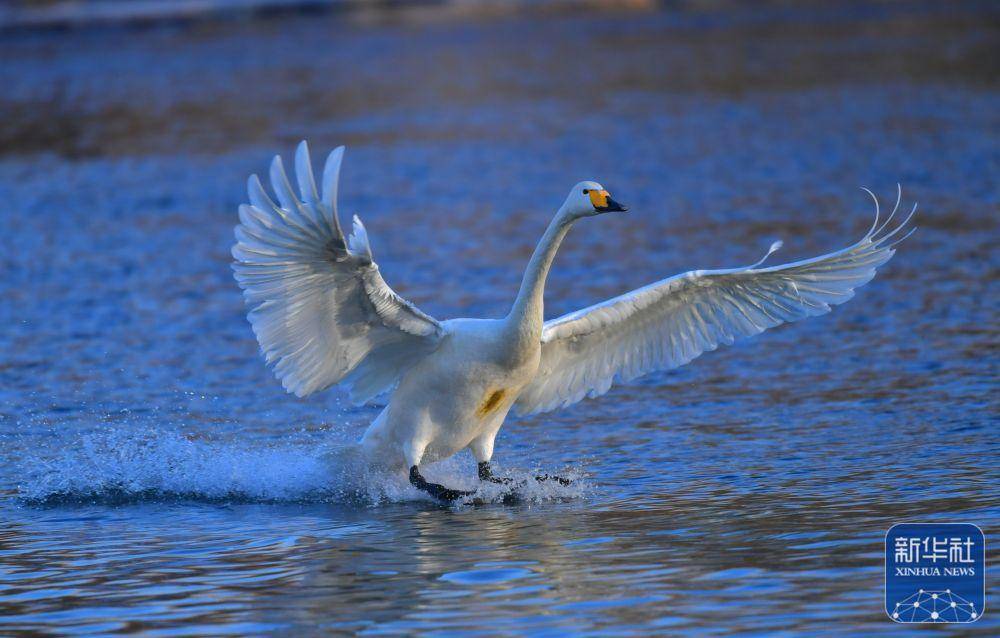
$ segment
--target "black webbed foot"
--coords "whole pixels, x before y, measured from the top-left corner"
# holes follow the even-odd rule
[[[514,480],[508,477],[498,477],[493,474],[490,462],[486,461],[478,463],[478,475],[480,480],[507,485],[513,484]],[[539,482],[550,481],[555,481],[564,486],[572,485],[572,480],[554,475],[542,474],[535,476],[535,480]]]
[[[506,477],[498,477],[494,475],[489,461],[478,462],[478,476],[481,481],[487,481],[495,483],[508,485],[513,483],[513,479]]]
[[[558,482],[560,485],[567,486],[571,485],[573,481],[559,476],[553,475],[543,474],[541,475],[536,475],[535,480],[539,482],[549,481],[550,480]]]
[[[459,490],[448,488],[436,483],[430,483],[419,473],[417,465],[410,468],[409,477],[410,483],[419,489],[426,492],[439,500],[446,502],[452,502],[460,498],[474,494],[475,492]]]

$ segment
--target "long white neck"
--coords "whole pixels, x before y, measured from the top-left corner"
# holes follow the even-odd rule
[[[525,271],[517,297],[506,319],[509,328],[517,332],[519,336],[537,340],[540,336],[544,318],[543,294],[546,278],[558,248],[572,225],[573,221],[561,208],[550,223],[534,251]]]

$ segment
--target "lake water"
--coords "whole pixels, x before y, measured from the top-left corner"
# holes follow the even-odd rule
[[[1000,526],[997,354],[1000,88],[997,83],[995,9],[988,4],[852,4],[847,8],[565,13],[434,18],[433,13],[332,13],[300,17],[0,36],[4,91],[0,108],[0,634],[141,632],[145,635],[396,633],[672,633],[900,634],[882,611],[883,534],[896,521],[976,522],[991,539]],[[862,184],[891,204],[900,181],[906,207],[919,200],[918,230],[871,284],[829,315],[772,331],[556,413],[509,420],[497,440],[496,463],[519,476],[542,470],[578,476],[572,487],[538,487],[523,505],[439,506],[412,489],[403,476],[374,476],[324,458],[358,437],[380,408],[352,406],[337,389],[302,400],[284,394],[259,357],[229,265],[232,232],[246,177],[305,137],[317,154],[347,142],[341,209],[364,217],[387,282],[435,317],[503,315],[532,248],[570,184],[597,178],[633,210],[578,223],[559,255],[546,292],[550,318],[683,270],[753,263],[774,239],[786,240],[776,259],[791,260],[843,247],[866,232],[873,211]],[[454,486],[474,486],[474,463],[463,455],[427,469],[428,476]],[[971,628],[985,634],[1000,633],[995,568],[986,615]]]

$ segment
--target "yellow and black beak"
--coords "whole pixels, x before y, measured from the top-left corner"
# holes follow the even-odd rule
[[[601,212],[626,212],[628,208],[611,198],[607,190],[590,190],[588,194],[596,211]]]

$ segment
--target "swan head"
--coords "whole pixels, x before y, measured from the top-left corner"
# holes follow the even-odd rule
[[[564,215],[572,220],[612,212],[627,212],[627,207],[614,200],[603,186],[593,181],[582,181],[574,186],[568,195],[561,209]]]

